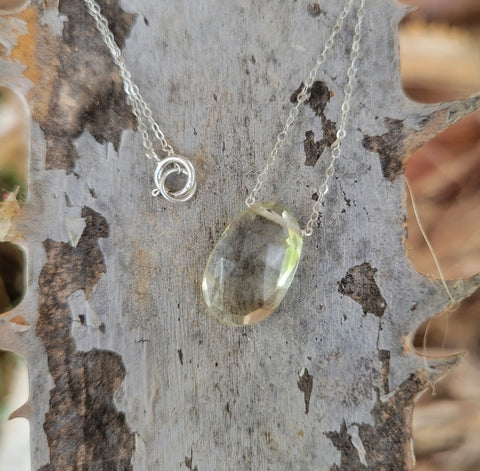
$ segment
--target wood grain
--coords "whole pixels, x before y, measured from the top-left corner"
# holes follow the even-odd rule
[[[406,256],[403,241],[405,206],[403,166],[409,155],[431,137],[480,106],[480,98],[433,106],[414,104],[401,91],[399,74],[398,25],[407,10],[392,1],[368,1],[364,38],[349,132],[316,234],[306,241],[305,255],[289,293],[276,314],[259,325],[245,330],[230,330],[207,315],[199,286],[207,256],[226,225],[239,211],[286,116],[289,101],[316,57],[342,6],[334,1],[316,7],[306,2],[183,1],[156,3],[142,0],[101,2],[133,74],[173,146],[193,160],[199,175],[199,195],[189,204],[176,207],[150,196],[153,166],[142,158],[141,141],[125,99],[117,73],[92,23],[79,1],[66,0],[45,9],[35,2],[8,22],[21,22],[34,40],[21,42],[23,32],[8,31],[16,48],[31,47],[27,65],[9,68],[9,84],[19,83],[32,109],[30,180],[28,198],[17,221],[17,240],[28,253],[28,292],[20,305],[0,318],[0,347],[12,349],[27,358],[31,381],[30,412],[33,469],[95,469],[174,470],[411,469],[411,411],[417,393],[456,364],[456,359],[438,362],[427,371],[410,343],[416,326],[449,304],[441,285],[415,272]],[[338,122],[354,20],[350,18],[315,86],[331,98],[305,105],[262,197],[281,199],[305,223],[329,150],[305,144],[305,139],[322,140],[325,121]],[[480,282],[478,278],[451,284],[456,297],[466,297]],[[72,218],[84,218],[85,226],[77,245],[66,227]],[[32,328],[13,332],[10,320],[20,314]],[[365,304],[365,278],[376,298]],[[346,277],[349,281],[347,295],[338,288]],[[320,154],[316,160],[305,154],[314,147]],[[366,276],[354,276],[361,267],[368,267]],[[34,66],[38,75],[23,74]]]

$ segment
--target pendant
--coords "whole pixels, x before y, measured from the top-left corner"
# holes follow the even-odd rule
[[[203,295],[210,313],[221,322],[230,326],[241,326],[253,324],[266,318],[276,309],[284,297],[292,281],[300,259],[303,242],[302,232],[295,218],[289,210],[277,202],[254,204],[238,215],[228,226],[215,246],[208,260],[202,282]]]

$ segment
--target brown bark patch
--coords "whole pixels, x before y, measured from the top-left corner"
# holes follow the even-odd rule
[[[375,425],[363,424],[357,424],[360,438],[366,453],[367,468],[360,461],[358,452],[353,444],[345,423],[341,425],[340,430],[326,433],[334,445],[341,453],[341,459],[340,466],[334,465],[330,471],[350,470],[397,471],[413,469],[414,461],[411,451],[412,416],[415,398],[427,386],[428,382],[422,372],[410,377],[401,384],[392,398],[385,402],[378,398],[372,413]]]
[[[345,421],[341,424],[340,431],[326,432],[326,437],[330,439],[333,444],[341,454],[341,459],[340,466],[334,465],[331,469],[331,471],[349,470],[366,470],[365,466],[361,462],[358,453],[352,442],[351,437],[348,433]]]
[[[391,352],[388,350],[381,349],[378,351],[379,355],[379,359],[382,364],[381,376],[383,381],[383,388],[384,394],[389,394],[390,390],[389,385],[390,370],[390,366]]]
[[[412,376],[401,384],[392,398],[388,402],[377,401],[372,413],[375,425],[359,424],[359,435],[366,452],[366,458],[371,470],[411,470],[414,466],[414,458],[411,451],[412,417],[415,399],[420,392],[427,387],[428,382],[424,374],[420,373]]]
[[[46,140],[46,169],[64,169],[68,172],[72,171],[78,156],[73,142],[82,132],[89,131],[99,143],[111,142],[118,149],[122,130],[136,128],[136,121],[127,104],[121,78],[111,56],[84,5],[73,0],[61,0],[58,7],[59,14],[68,17],[64,23],[61,37],[56,37],[48,27],[39,27],[40,5],[31,6],[23,14],[29,30],[28,40],[20,38],[18,46],[12,51],[12,57],[18,57],[29,66],[25,74],[36,84],[29,94],[29,101],[32,105],[32,117],[39,123]],[[104,0],[99,2],[117,42],[121,46],[136,16],[124,12],[118,5],[118,0]]]
[[[406,127],[403,120],[389,118],[385,118],[384,123],[388,132],[378,136],[373,136],[365,135],[362,142],[364,148],[372,152],[376,152],[379,156],[382,173],[385,179],[392,182],[403,173],[407,159],[426,142],[442,131],[448,125],[449,118],[447,109],[443,109],[434,111],[419,121],[418,129],[411,129]]]
[[[308,104],[318,117],[325,118],[324,112],[327,105],[333,95],[333,92],[331,92],[325,82],[319,81],[315,81],[312,86],[310,92],[310,98],[304,103]],[[294,104],[297,102],[297,98],[304,86],[303,81],[298,88],[294,91],[290,98],[290,102]]]
[[[305,161],[305,165],[314,167],[320,158],[325,148],[330,147],[336,139],[336,129],[335,124],[330,120],[324,120],[322,124],[323,136],[319,141],[315,141],[314,131],[310,130],[305,133],[304,150],[306,158]]]
[[[186,468],[192,471],[198,471],[198,467],[196,466],[197,465],[193,466],[193,449],[191,449],[190,457],[185,456],[185,464]]]
[[[29,326],[29,324],[25,319],[23,316],[19,315],[16,316],[10,319],[10,323],[11,322],[18,325],[25,326]]]
[[[362,264],[351,268],[347,271],[346,275],[338,284],[340,293],[350,297],[361,305],[363,310],[364,314],[371,313],[378,317],[382,317],[386,309],[387,305],[374,278],[377,269],[373,268],[368,262]]]
[[[306,102],[321,120],[322,124],[323,137],[319,141],[315,141],[315,136],[312,130],[305,132],[304,149],[306,157],[305,165],[310,166],[314,166],[326,148],[331,146],[336,139],[337,128],[334,122],[326,118],[325,113],[325,109],[333,94],[329,89],[324,81],[316,81],[312,84],[310,97]],[[298,95],[302,91],[304,84],[302,83],[295,92],[291,95],[290,100],[292,103],[296,103]]]
[[[309,411],[310,400],[312,392],[313,386],[313,376],[309,374],[308,370],[306,367],[299,376],[299,380],[297,381],[297,385],[300,391],[304,394],[305,410],[305,414],[308,415]]]
[[[405,128],[402,120],[386,118],[384,123],[389,131],[379,136],[364,136],[363,141],[363,146],[370,151],[375,152],[379,155],[382,172],[384,178],[392,182],[401,174],[403,173],[405,160],[407,156],[406,153],[405,140],[409,133]]]
[[[124,379],[125,369],[120,357],[114,352],[94,350],[87,352],[77,352],[70,332],[72,320],[67,301],[71,294],[80,289],[84,289],[88,300],[94,287],[105,270],[104,259],[97,242],[100,237],[108,237],[109,229],[106,220],[92,209],[84,207],[81,214],[86,221],[86,227],[76,247],[72,247],[69,243],[46,240],[44,246],[47,256],[47,262],[42,269],[39,280],[40,303],[39,318],[36,328],[37,335],[43,342],[46,350],[49,369],[55,385],[50,392],[50,409],[45,418],[44,428],[50,448],[50,464],[42,467],[42,471],[85,469],[132,470],[130,463],[134,448],[134,435],[126,425],[124,414],[118,411],[113,403],[113,395]]]
[[[19,36],[16,44],[9,56],[11,60],[18,61],[25,65],[26,67],[25,71],[23,72],[24,76],[36,84],[40,82],[41,70],[35,56],[35,41],[39,34],[40,23],[38,18],[39,14],[38,9],[32,6],[29,6],[16,15],[14,15],[26,22],[28,32],[27,34]]]
[[[318,3],[309,3],[307,7],[307,11],[309,15],[315,18],[319,16],[323,11]]]

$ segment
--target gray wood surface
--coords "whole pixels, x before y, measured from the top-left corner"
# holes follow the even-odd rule
[[[415,272],[404,251],[405,189],[403,163],[413,151],[437,133],[480,105],[479,98],[436,106],[417,105],[403,96],[399,76],[398,25],[407,10],[393,1],[368,0],[358,75],[347,136],[317,232],[305,244],[302,262],[288,295],[272,318],[242,331],[224,327],[207,314],[201,293],[201,277],[208,255],[226,225],[240,210],[286,117],[290,100],[316,58],[344,2],[205,0],[201,1],[101,1],[135,79],[165,133],[179,152],[191,158],[198,170],[199,190],[195,200],[179,207],[151,197],[153,165],[142,157],[141,139],[125,99],[118,74],[80,0],[34,2],[16,15],[2,17],[2,37],[11,47],[1,59],[0,80],[25,96],[32,110],[29,196],[9,236],[27,251],[29,288],[21,305],[0,317],[0,346],[21,354],[28,363],[31,388],[30,403],[16,414],[30,418],[33,470],[247,470],[412,469],[410,418],[415,396],[458,360],[426,364],[412,349],[412,334],[423,321],[449,305],[441,285]],[[328,133],[339,119],[354,18],[350,17],[318,78],[313,98],[303,109],[261,197],[280,199],[305,224],[328,156]],[[480,282],[479,278],[450,283],[456,298],[466,297]],[[22,315],[31,328],[21,328],[9,319]]]

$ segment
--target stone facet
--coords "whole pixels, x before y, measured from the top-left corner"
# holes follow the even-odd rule
[[[221,322],[231,326],[241,326],[255,323],[266,318],[278,307],[291,283],[299,262],[303,243],[302,232],[294,216],[282,205],[276,202],[254,204],[237,216],[226,229],[214,248],[207,263],[202,284],[203,295],[210,313]]]

